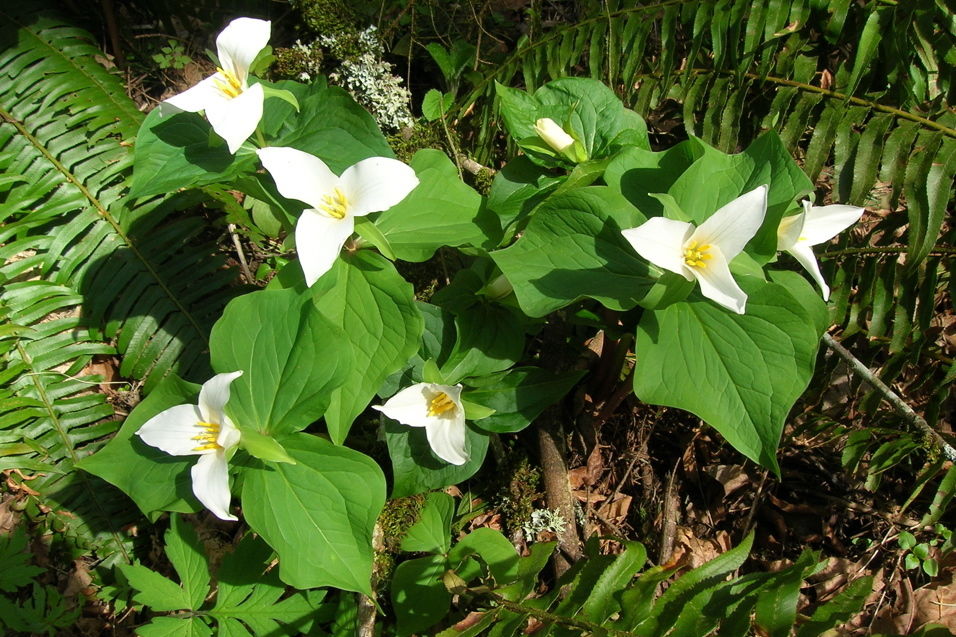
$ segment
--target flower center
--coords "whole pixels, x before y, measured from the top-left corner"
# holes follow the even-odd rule
[[[242,90],[241,82],[233,72],[225,70],[221,68],[217,68],[218,73],[226,80],[224,81],[216,77],[213,82],[218,89],[228,98],[234,98],[241,94]]]
[[[689,267],[702,269],[706,267],[706,262],[714,256],[709,252],[712,246],[708,244],[700,244],[696,241],[692,241],[684,245],[683,254],[684,262]]]
[[[445,392],[439,392],[429,403],[427,414],[429,416],[439,416],[455,408],[455,403]]]
[[[220,449],[222,448],[217,441],[221,426],[215,423],[210,423],[199,421],[194,425],[202,431],[191,439],[201,443],[192,450],[197,452],[213,449]]]
[[[335,219],[343,219],[346,215],[349,203],[341,189],[336,187],[332,194],[323,195],[323,204],[320,205],[320,209]]]

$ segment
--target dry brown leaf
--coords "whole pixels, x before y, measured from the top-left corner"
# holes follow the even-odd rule
[[[600,507],[599,512],[606,518],[615,522],[619,522],[625,519],[629,510],[632,501],[632,497],[628,495],[619,495],[615,500],[605,503]]]
[[[956,635],[956,584],[951,576],[948,582],[931,584],[918,589],[913,595],[915,610],[914,627],[929,623],[937,623],[946,627]]]
[[[703,470],[723,486],[725,496],[729,496],[739,489],[752,484],[753,480],[745,470],[742,465],[716,465],[707,467]]]

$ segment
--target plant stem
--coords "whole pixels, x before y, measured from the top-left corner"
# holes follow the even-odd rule
[[[838,355],[849,364],[852,370],[875,389],[903,416],[906,421],[920,429],[927,437],[933,441],[940,452],[949,460],[956,461],[956,450],[947,441],[907,404],[888,386],[884,383],[868,368],[848,350],[826,332],[823,336],[823,341]]]

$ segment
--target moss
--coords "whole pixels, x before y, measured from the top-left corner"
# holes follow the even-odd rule
[[[379,523],[382,529],[386,552],[393,554],[398,553],[402,541],[409,528],[418,521],[426,498],[422,494],[391,500],[387,502],[379,518]]]
[[[424,148],[430,148],[447,152],[444,136],[440,122],[427,123],[417,122],[414,126],[403,130],[388,137],[388,141],[399,160],[409,163],[416,152]]]
[[[311,30],[317,34],[338,36],[345,33],[355,33],[358,29],[358,17],[348,2],[341,0],[291,0],[291,5],[300,12],[304,24]]]
[[[312,76],[320,69],[324,58],[321,48],[316,46],[297,46],[289,48],[277,48],[274,52],[276,61],[272,68],[273,78],[278,79],[291,79],[298,80],[305,74]]]
[[[478,173],[474,175],[473,186],[479,193],[486,196],[490,191],[494,178],[494,172],[487,168],[482,168]]]
[[[540,485],[540,471],[535,467],[531,465],[526,457],[519,457],[508,474],[508,482],[503,487],[500,497],[499,509],[507,527],[512,530],[522,528],[531,518],[534,508],[534,503],[541,495],[538,490]]]

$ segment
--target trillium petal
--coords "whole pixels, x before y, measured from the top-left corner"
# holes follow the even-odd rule
[[[807,242],[799,242],[786,251],[793,256],[808,272],[821,289],[823,300],[828,301],[830,290],[822,275],[817,261],[813,253],[811,245]]]
[[[436,418],[426,425],[426,437],[433,452],[440,458],[454,465],[462,465],[469,461],[469,456],[465,449],[466,437],[466,425],[463,410],[459,408],[455,410],[455,416]]]
[[[194,495],[206,508],[219,518],[223,520],[236,521],[237,517],[229,513],[229,505],[231,501],[228,478],[228,466],[223,451],[219,451],[215,453],[202,456],[191,469],[192,484]]]
[[[238,429],[228,416],[224,414],[219,435],[216,440],[217,444],[225,450],[228,450],[240,442],[241,435]]]
[[[401,201],[418,185],[419,181],[413,168],[397,160],[383,157],[371,157],[363,160],[346,169],[341,176],[341,187],[349,203],[348,215],[361,216],[374,212],[387,210]]]
[[[228,100],[217,87],[216,82],[221,80],[221,75],[216,73],[183,92],[164,101],[161,106],[169,105],[181,111],[198,112],[222,103]],[[165,113],[169,109],[163,109]]]
[[[725,307],[739,314],[744,314],[746,305],[747,295],[738,285],[730,272],[728,262],[720,250],[712,248],[710,252],[711,257],[707,262],[706,267],[691,269],[700,284],[701,292],[704,296]]]
[[[230,386],[233,381],[244,373],[240,370],[234,372],[217,374],[203,384],[199,394],[198,407],[203,421],[216,424],[222,424],[225,419],[223,410],[230,397]]]
[[[864,212],[863,208],[845,205],[828,205],[819,207],[809,205],[800,239],[810,245],[815,245],[829,241],[838,234],[858,221]]]
[[[801,234],[806,216],[805,212],[785,217],[782,218],[777,231],[777,250],[787,250],[791,247],[796,244]]]
[[[261,84],[254,84],[234,98],[217,101],[210,104],[205,109],[207,118],[215,132],[226,141],[230,152],[234,154],[239,148],[255,131],[263,113],[264,92]]]
[[[197,423],[203,419],[202,414],[197,406],[191,405],[179,405],[169,408],[150,418],[136,433],[146,444],[159,449],[171,455],[179,456],[186,455],[194,455],[198,453],[195,449],[198,443],[192,438],[201,432],[197,427]]]
[[[332,193],[339,184],[339,179],[321,159],[303,151],[286,147],[270,147],[259,149],[257,153],[263,165],[273,178],[279,191],[284,197],[304,202],[312,208],[318,208],[324,203],[324,197]]]
[[[419,383],[400,390],[382,405],[376,405],[372,407],[388,417],[402,424],[414,427],[425,427],[427,423],[427,409],[431,393],[429,389],[431,385],[426,383]]]
[[[622,230],[622,234],[638,254],[652,264],[683,276],[689,280],[693,280],[684,262],[683,251],[683,245],[694,229],[692,224],[662,217],[654,217],[638,227]]]
[[[690,239],[700,243],[718,246],[724,257],[729,261],[742,251],[747,243],[756,234],[763,222],[766,212],[768,187],[764,185],[740,196],[719,209],[699,226]]]
[[[237,77],[244,85],[251,65],[258,53],[268,44],[271,28],[271,22],[263,20],[243,17],[235,19],[223,29],[217,38],[217,50],[220,63],[224,70],[235,73]]]
[[[539,118],[534,125],[534,129],[538,136],[548,144],[554,151],[561,152],[574,144],[575,140],[560,126],[553,120],[549,118]]]
[[[307,208],[298,219],[295,231],[296,247],[307,285],[310,286],[331,268],[346,241],[354,233],[354,221],[351,215],[339,220]]]

